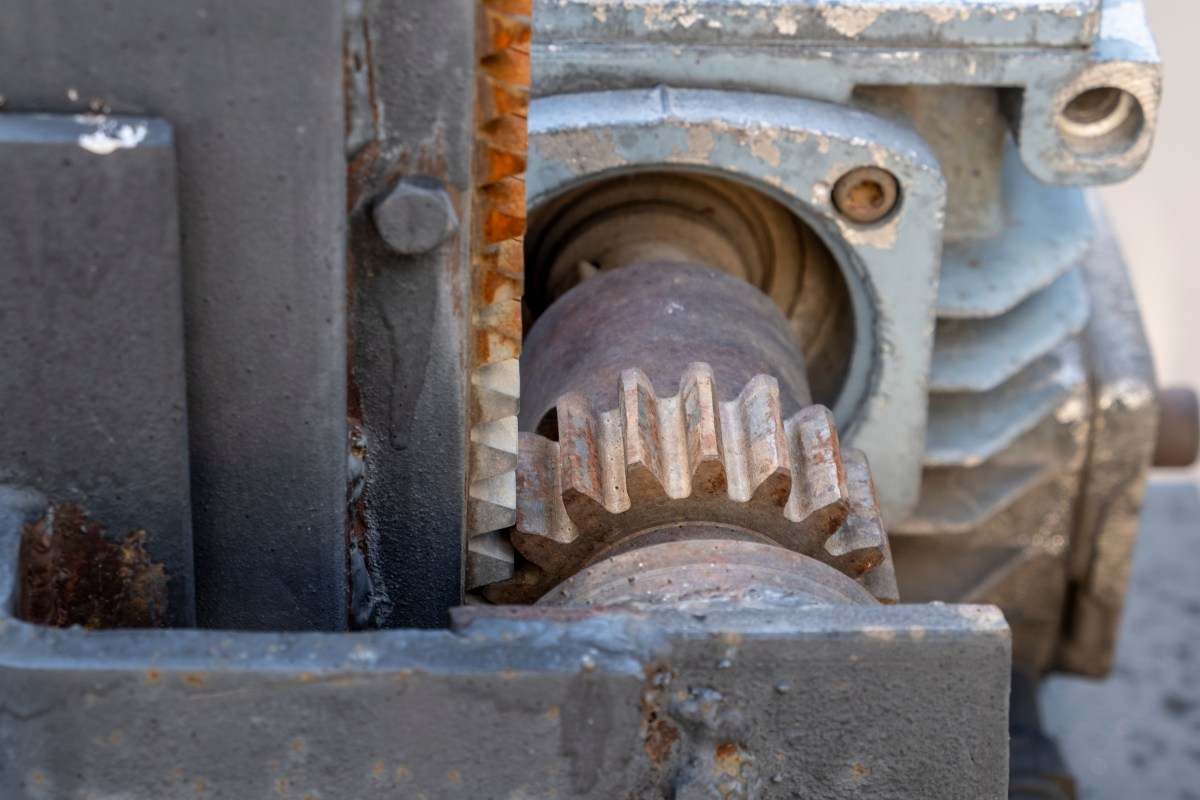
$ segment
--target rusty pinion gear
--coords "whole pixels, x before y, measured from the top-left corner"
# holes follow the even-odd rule
[[[533,602],[570,576],[644,537],[687,525],[711,527],[715,535],[771,543],[824,562],[863,584],[878,600],[895,603],[896,587],[887,538],[881,526],[869,467],[862,451],[840,448],[831,412],[822,405],[809,406],[784,421],[776,379],[762,374],[753,378],[733,401],[719,402],[710,365],[696,362],[685,369],[677,396],[658,397],[649,378],[638,368],[620,374],[618,408],[597,413],[583,396],[566,393],[557,403],[558,442],[529,432],[520,434],[517,475],[517,521],[510,540],[525,561],[512,579],[486,587],[487,598],[500,603]]]

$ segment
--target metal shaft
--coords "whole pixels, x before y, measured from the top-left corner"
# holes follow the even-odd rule
[[[765,294],[743,281],[707,266],[653,263],[633,265],[597,275],[574,288],[547,310],[527,336],[522,357],[520,430],[535,431],[554,412],[560,397],[571,392],[585,397],[596,409],[611,408],[617,403],[617,379],[622,371],[636,366],[648,376],[660,396],[674,393],[688,364],[704,362],[712,367],[719,400],[731,400],[756,374],[776,377],[785,416],[812,404],[805,362],[784,316]]]

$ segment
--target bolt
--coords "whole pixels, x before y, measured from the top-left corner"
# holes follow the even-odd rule
[[[838,211],[849,221],[856,224],[871,224],[886,218],[895,207],[899,196],[898,180],[888,171],[875,167],[859,167],[843,175],[836,183],[833,190],[833,202]]]
[[[1159,423],[1154,463],[1158,467],[1186,467],[1195,464],[1200,450],[1200,403],[1194,390],[1176,387],[1162,389],[1159,395]]]
[[[436,179],[425,177],[406,178],[374,204],[373,219],[382,237],[393,250],[403,255],[418,255],[430,252],[442,244],[457,229],[458,221],[453,205],[442,183]]]

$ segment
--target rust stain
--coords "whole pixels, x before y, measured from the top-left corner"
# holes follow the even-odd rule
[[[89,518],[78,505],[65,503],[52,505],[40,521],[25,526],[20,547],[21,586],[18,616],[29,623],[62,627],[78,625],[91,630],[119,628],[155,628],[164,626],[167,614],[167,574],[163,566],[152,561],[145,547],[147,532],[143,530],[132,531],[119,541],[106,537],[104,525]]]
[[[156,669],[150,669],[147,674],[147,678],[148,682],[152,683],[156,683],[160,681],[162,676],[160,671]]]
[[[641,725],[644,752],[653,764],[659,767],[664,767],[670,759],[675,745],[679,738],[679,730],[666,716],[663,703],[663,696],[673,677],[669,668],[649,666],[646,671],[647,682],[641,697]]]
[[[184,678],[185,683],[194,687],[202,687],[205,685],[206,681],[203,676],[196,674],[186,674]]]

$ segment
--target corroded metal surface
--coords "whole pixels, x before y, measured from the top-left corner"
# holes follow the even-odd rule
[[[478,18],[474,163],[471,256],[468,416],[470,434],[466,526],[467,545],[466,574],[468,588],[510,570],[511,557],[490,533],[515,523],[515,473],[517,457],[517,413],[520,387],[518,361],[521,349],[524,264],[526,129],[530,76],[531,0],[479,0]]]
[[[280,634],[213,631],[89,631],[28,625],[0,610],[0,796],[46,800],[68,797],[240,798],[317,797],[546,797],[645,800],[742,784],[743,798],[867,796],[881,800],[1003,799],[1007,769],[1008,627],[995,608],[953,606],[797,605],[768,610],[709,606],[699,611],[473,607],[458,610],[453,630]],[[44,505],[0,489],[0,596],[12,596],[21,526],[43,512]],[[904,722],[904,736],[880,735],[881,713]]]
[[[851,4],[828,0],[797,0],[782,4],[774,0],[694,0],[685,3],[668,0],[540,0],[548,14],[543,30],[554,40],[665,42],[676,46],[717,43],[732,40],[739,44],[764,46],[798,42],[857,46],[912,47],[916,46],[992,48],[1010,46],[1037,48],[1085,47],[1095,39],[1099,22],[1100,0],[993,0],[985,3],[962,0],[856,0]]]
[[[60,503],[79,505],[118,536],[144,530],[142,545],[167,572],[167,624],[196,624],[192,518],[195,463],[189,464],[189,391],[184,348],[186,261],[181,253],[177,163],[187,148],[176,141],[176,129],[163,118],[129,115],[26,114],[8,108],[0,116],[0,174],[5,175],[0,200],[0,485],[31,487]],[[102,554],[119,545],[81,532],[77,544],[65,528],[55,540],[45,565],[85,561],[90,547]],[[28,102],[17,80],[3,90],[16,105]],[[48,59],[29,57],[53,72]],[[10,55],[5,43],[0,62]]]
[[[714,269],[680,264],[638,264],[596,276],[565,295],[537,323],[526,348],[524,427],[540,431],[521,435],[517,487],[517,519],[511,542],[523,559],[515,578],[485,590],[493,602],[530,602],[584,568],[624,550],[684,536],[768,542],[812,557],[857,579],[886,560],[886,542],[865,457],[855,450],[842,454],[831,412],[810,402],[803,362],[783,316],[767,297],[749,285]],[[882,599],[895,600],[894,583],[872,583]],[[540,413],[548,398],[556,398],[551,414]]]
[[[106,537],[104,526],[88,517],[80,507],[68,503],[50,506],[42,519],[25,525],[20,550],[21,589],[17,604],[17,615],[29,623],[59,627],[81,626],[87,629],[164,627],[168,619],[167,574],[162,564],[154,562],[146,549],[147,531],[131,531],[119,540]]]
[[[706,603],[732,601],[744,608],[768,608],[781,602],[829,605],[876,604],[873,595],[846,575],[814,559],[770,545],[746,541],[728,541],[729,530],[681,525],[671,532],[672,540],[627,551],[603,560],[564,581],[539,600],[539,605],[569,607],[610,606],[624,604],[658,605],[693,612]]]
[[[650,386],[664,396],[674,393],[688,364],[701,361],[710,365],[718,401],[732,400],[759,373],[774,376],[783,412],[788,415],[812,403],[805,361],[782,313],[765,294],[748,283],[711,268],[674,264],[638,264],[595,276],[557,301],[538,320],[527,338],[522,368],[520,430],[538,431],[548,415],[553,417],[563,394],[576,393],[598,411],[615,407],[619,394],[616,377],[631,366],[641,369]]]

